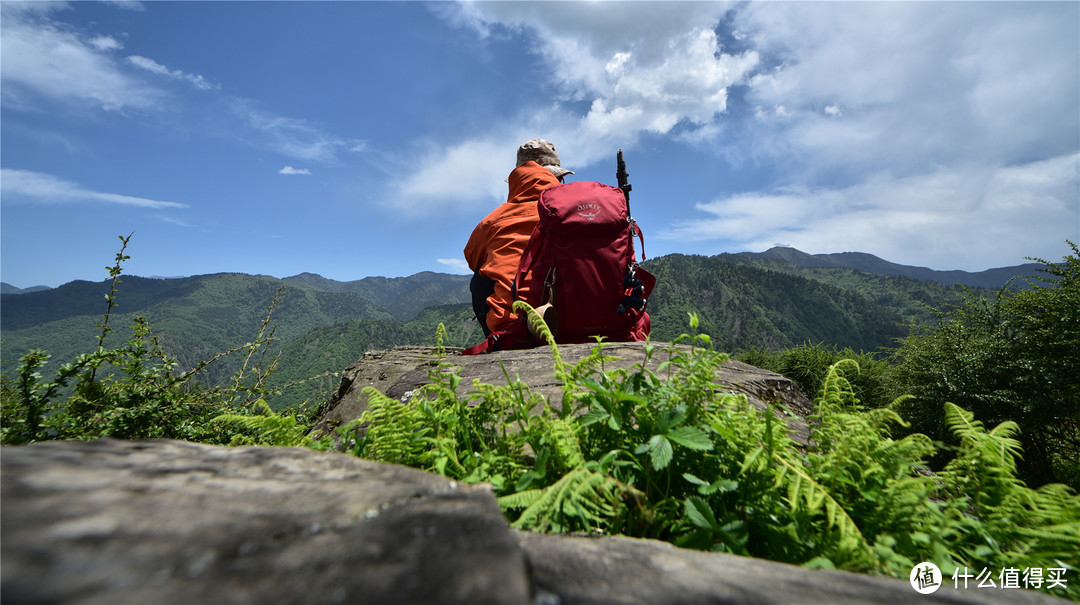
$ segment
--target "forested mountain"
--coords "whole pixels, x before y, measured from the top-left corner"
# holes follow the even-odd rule
[[[652,338],[659,340],[670,340],[687,331],[687,313],[695,312],[699,315],[700,331],[709,334],[718,349],[732,351],[761,347],[772,349],[788,348],[806,342],[833,344],[858,350],[873,350],[893,344],[893,340],[907,333],[903,318],[893,310],[873,302],[860,294],[815,280],[726,261],[720,257],[689,256],[674,254],[648,261],[646,267],[658,277],[658,284],[649,301],[649,308],[653,321]]]
[[[23,289],[24,288],[19,288],[5,282],[0,282],[0,294],[17,294],[26,293],[44,290],[48,290],[48,286],[35,286]]]
[[[401,278],[370,277],[359,280],[347,282],[334,281],[312,273],[304,273],[283,279],[286,284],[301,283],[329,292],[353,292],[361,295],[393,313],[399,320],[406,321],[411,320],[427,306],[467,303],[471,300],[468,277],[430,272],[424,272]]]
[[[1035,274],[1041,265],[1034,263],[991,269],[979,272],[971,272],[956,270],[942,271],[921,267],[896,264],[867,253],[849,252],[811,255],[789,247],[775,247],[761,253],[746,252],[720,255],[733,262],[743,261],[775,270],[800,269],[846,269],[883,276],[902,277],[948,285],[963,285],[971,287],[998,289],[1004,286],[1014,277]]]
[[[344,368],[366,351],[404,344],[433,344],[438,323],[447,325],[449,347],[477,343],[482,336],[469,308],[468,276],[424,273],[402,278],[375,277],[343,283],[309,273],[284,278],[227,273],[161,280],[123,275],[110,324],[115,330],[106,346],[129,339],[132,314],[146,317],[159,340],[184,369],[253,339],[280,289],[271,320],[280,360],[275,383],[281,384]],[[932,322],[933,316],[921,303],[940,308],[955,302],[958,288],[906,277],[878,275],[841,267],[812,267],[802,253],[783,252],[797,262],[751,255],[690,256],[673,254],[643,263],[659,280],[649,303],[653,340],[669,341],[688,330],[687,313],[698,313],[701,331],[710,334],[718,349],[734,352],[754,348],[781,349],[809,342],[868,351],[890,346],[907,332],[907,324]],[[3,365],[10,372],[19,357],[30,349],[44,349],[53,356],[51,368],[95,347],[111,282],[76,281],[54,289],[3,295],[0,322]],[[213,381],[229,375],[243,362],[237,355],[215,362],[206,379]]]
[[[175,279],[150,279],[124,275],[117,289],[118,306],[114,310],[109,324],[115,331],[106,343],[127,340],[131,314],[145,317],[165,348],[186,368],[221,352],[249,341],[255,336],[283,282],[273,277],[238,274],[215,274]],[[76,281],[48,291],[3,296],[0,324],[3,334],[2,355],[5,365],[32,348],[43,349],[53,355],[54,362],[64,362],[95,347],[101,330],[94,326],[101,323],[111,283]],[[395,321],[395,315],[356,292],[328,292],[300,284],[294,284],[281,290],[273,314],[276,337],[283,343],[318,327],[359,319]],[[238,360],[227,359],[211,370],[211,378],[229,374]]]

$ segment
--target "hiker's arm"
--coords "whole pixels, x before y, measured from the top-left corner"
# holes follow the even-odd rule
[[[479,270],[485,263],[487,255],[488,238],[487,238],[483,223],[479,223],[474,229],[464,249],[464,256],[470,269],[475,272]]]

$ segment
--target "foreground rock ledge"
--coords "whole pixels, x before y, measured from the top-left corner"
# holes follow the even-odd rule
[[[402,346],[386,351],[369,352],[343,371],[339,389],[324,408],[313,431],[321,434],[336,435],[335,429],[356,419],[367,409],[367,401],[362,392],[368,385],[393,398],[406,398],[421,386],[430,382],[428,373],[438,357],[433,347]],[[525,383],[531,392],[541,393],[556,403],[561,402],[562,384],[555,378],[552,354],[546,346],[533,349],[513,350],[473,356],[461,356],[450,350],[445,360],[459,367],[459,374],[463,379],[458,388],[459,396],[465,397],[475,380],[494,385],[506,385],[506,374]],[[746,395],[750,403],[764,411],[771,404],[780,404],[794,440],[805,445],[810,435],[805,421],[812,409],[812,403],[793,381],[781,375],[730,359],[717,371],[716,382],[725,391]],[[645,361],[644,342],[606,344],[603,351],[616,359],[605,363],[605,369],[629,369]],[[573,364],[588,356],[595,346],[591,344],[560,345],[560,354],[566,362]],[[646,367],[653,371],[668,358],[669,343],[653,343],[656,352]],[[662,372],[657,375],[663,379],[667,376]]]
[[[586,603],[868,603],[928,601],[956,603],[1051,603],[1063,601],[1030,591],[941,590],[930,598],[917,595],[905,581],[839,572],[817,571],[730,555],[681,550],[660,542],[622,538],[582,538],[538,535],[509,529],[490,491],[412,469],[299,448],[223,447],[172,441],[57,442],[3,448],[0,457],[0,534],[0,601],[7,603],[179,603],[508,603],[556,605]]]

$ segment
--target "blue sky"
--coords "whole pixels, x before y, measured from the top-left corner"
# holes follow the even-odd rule
[[[614,2],[114,2],[2,3],[0,13],[0,279],[19,287],[105,279],[121,236],[133,232],[126,273],[148,276],[176,276],[231,271],[284,277],[307,271],[341,281],[428,271],[463,272],[462,249],[474,225],[502,200],[517,145],[536,136],[552,140],[576,179],[614,183],[615,152],[623,148],[631,175],[633,213],[644,229],[647,256],[757,251],[784,244],[811,253],[863,251],[903,264],[972,271],[1023,263],[1028,255],[1056,261],[1069,252],[1064,240],[1080,241],[1080,2],[741,3]]]

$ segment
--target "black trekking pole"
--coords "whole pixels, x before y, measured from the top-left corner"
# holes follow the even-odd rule
[[[628,313],[630,309],[644,310],[646,301],[644,291],[644,284],[636,275],[636,262],[628,267],[623,282],[623,295],[622,300],[615,311],[621,315]],[[629,225],[630,243],[633,248],[633,236],[640,233],[630,211],[630,192],[632,188],[628,181],[629,174],[627,172],[622,150],[620,148],[617,153],[617,170],[616,175],[619,189],[623,192],[626,201],[627,219]],[[644,260],[644,250],[642,250],[642,257]]]
[[[629,174],[627,172],[622,150],[620,148],[617,153],[617,170],[616,175],[619,189],[621,189],[625,197],[628,218],[632,216],[630,212],[630,192],[632,188],[628,181]]]

